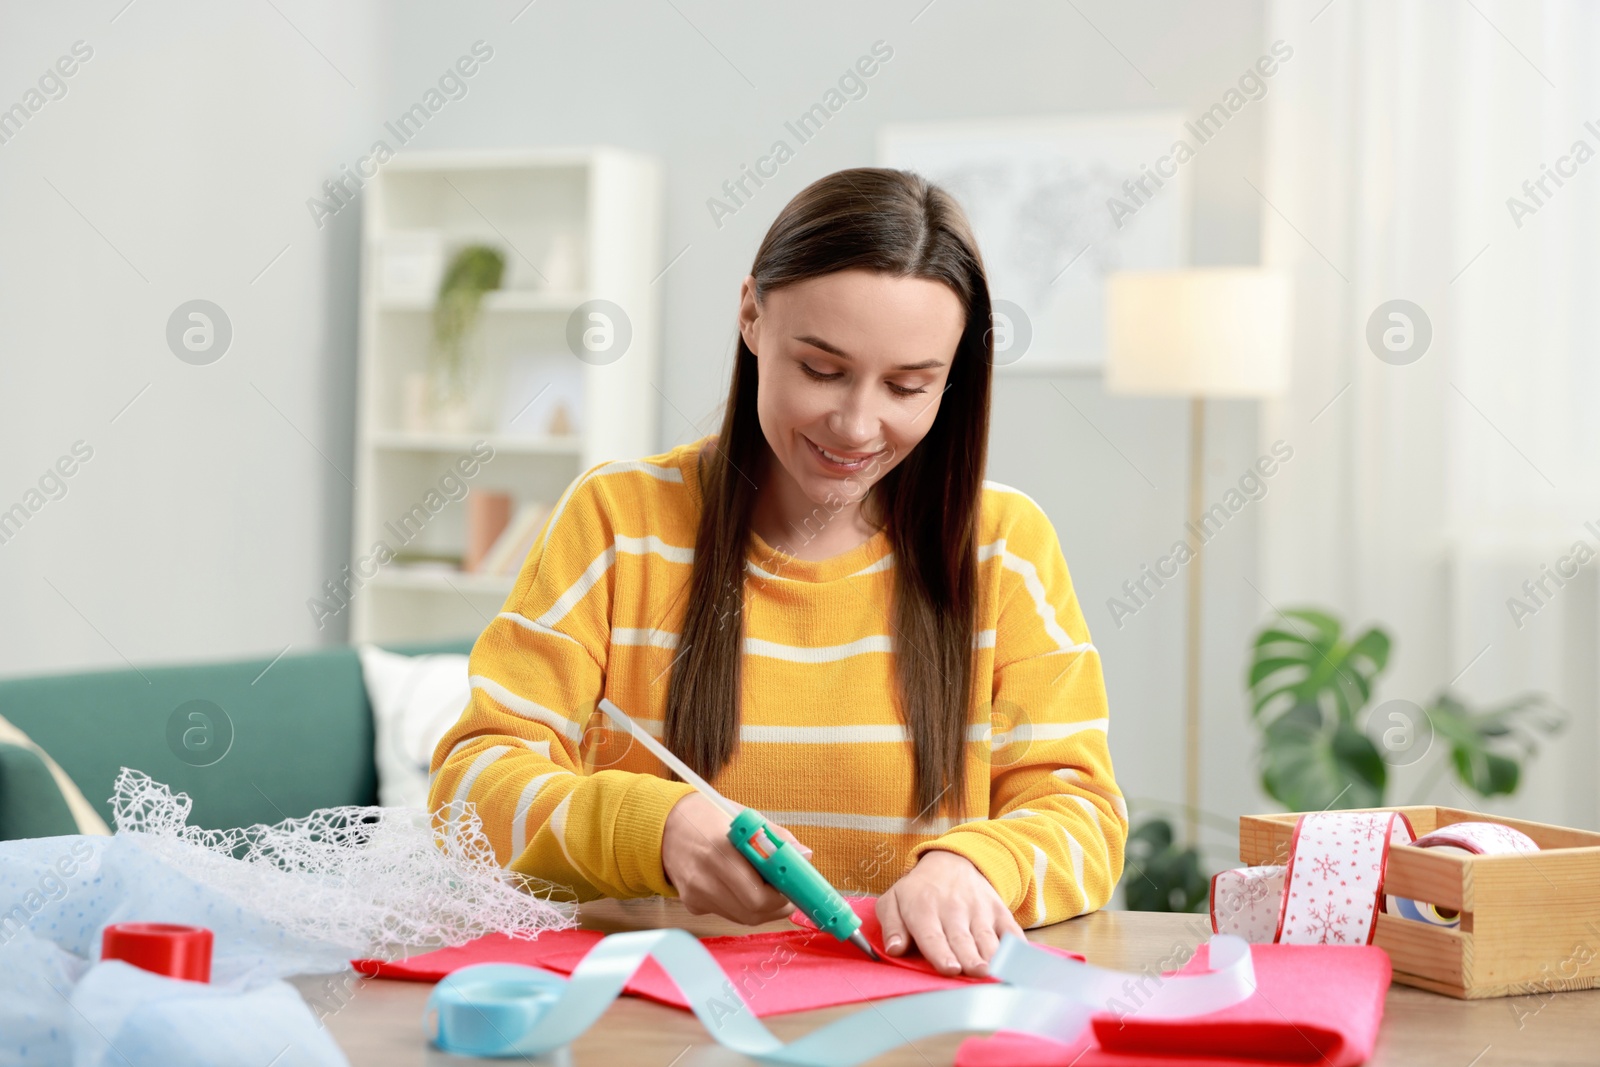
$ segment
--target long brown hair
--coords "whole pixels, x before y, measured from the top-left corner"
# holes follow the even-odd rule
[[[757,302],[786,285],[852,268],[943,282],[962,300],[965,322],[934,424],[913,451],[871,489],[893,545],[895,664],[901,711],[910,736],[915,764],[915,816],[947,810],[964,815],[964,782],[977,604],[976,523],[986,459],[992,359],[990,294],[981,258],[967,218],[950,194],[912,173],[882,167],[839,170],[807,186],[784,207],[765,236],[752,267]],[[741,336],[718,441],[701,464],[702,513],[698,525],[689,596],[665,707],[665,743],[699,773],[710,779],[732,758],[739,736],[745,566],[757,489],[749,476],[764,470],[770,452],[757,417],[758,363]]]

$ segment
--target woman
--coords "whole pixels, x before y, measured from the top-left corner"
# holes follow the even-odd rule
[[[729,819],[593,710],[603,695],[644,724],[724,794],[803,834],[818,870],[844,893],[875,894],[887,951],[898,956],[914,945],[944,974],[983,975],[1001,936],[1103,906],[1121,873],[1128,818],[1108,757],[1103,677],[1051,523],[1027,495],[984,479],[991,372],[990,298],[981,259],[964,214],[947,193],[904,171],[864,167],[835,173],[802,190],[771,225],[741,290],[739,347],[721,432],[651,458],[597,465],[570,485],[526,561],[504,609],[477,640],[470,659],[472,702],[434,752],[431,806],[472,800],[503,865],[574,889],[580,898],[680,895],[689,910],[759,924],[793,911],[726,841]]]

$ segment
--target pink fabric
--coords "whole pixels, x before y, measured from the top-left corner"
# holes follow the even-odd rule
[[[874,911],[874,898],[851,898],[850,903],[863,920],[862,931],[883,959],[872,963],[855,946],[818,932],[803,916],[796,915],[797,930],[701,939],[704,944],[757,1016],[767,1016],[963,986],[990,979],[945,978],[918,954],[897,958],[884,955],[881,930]],[[531,942],[493,934],[458,947],[439,950],[395,962],[352,960],[358,972],[366,976],[433,982],[464,966],[483,963],[516,963],[569,974],[604,935],[596,931],[570,930],[544,933]],[[625,992],[685,1010],[689,1005],[675,984],[652,959],[626,984]],[[1082,960],[1081,954],[1051,949],[1057,955]]]
[[[1391,976],[1391,962],[1382,949],[1369,946],[1262,944],[1251,946],[1258,990],[1248,1000],[1222,1011],[1186,1020],[1140,1019],[1134,998],[1118,1014],[1098,1013],[1078,1041],[1069,1046],[1010,1032],[964,1042],[958,1051],[956,1067],[1172,1067],[1182,1064],[1204,1064],[1208,1067],[1258,1067],[1276,1064],[1316,1064],[1322,1067],[1350,1067],[1368,1060],[1374,1048]],[[1201,946],[1179,975],[1206,971],[1207,946]]]

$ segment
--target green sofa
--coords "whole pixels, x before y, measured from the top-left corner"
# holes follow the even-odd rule
[[[373,720],[355,647],[341,646],[269,658],[0,679],[0,715],[24,732],[60,766],[114,830],[109,798],[120,767],[127,766],[192,797],[191,826],[230,828],[303,816],[320,807],[377,803]],[[0,744],[0,840],[77,832],[40,761],[27,749]],[[441,643],[385,646],[399,653],[469,652],[472,640]]]

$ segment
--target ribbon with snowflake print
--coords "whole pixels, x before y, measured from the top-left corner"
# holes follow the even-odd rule
[[[1294,827],[1286,865],[1249,867],[1219,872],[1211,881],[1210,911],[1213,931],[1233,934],[1253,943],[1330,944],[1371,944],[1383,898],[1382,883],[1390,847],[1413,843],[1416,834],[1403,812],[1325,812],[1300,815]]]

